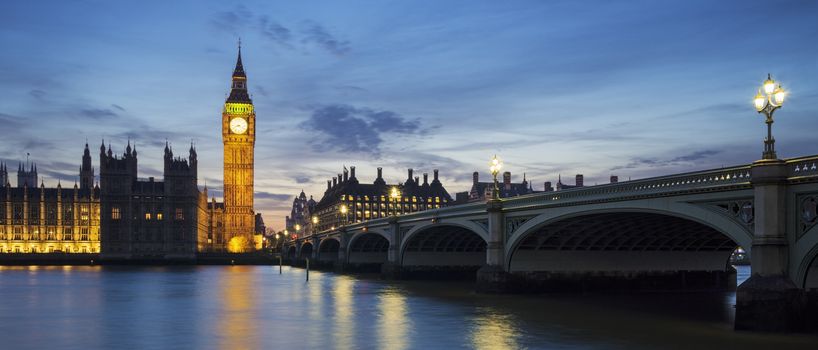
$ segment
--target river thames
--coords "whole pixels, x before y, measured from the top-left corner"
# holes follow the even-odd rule
[[[692,348],[750,349],[754,348],[799,349],[816,348],[818,337],[802,335],[778,335],[735,332],[731,329],[735,293],[544,295],[483,295],[474,293],[472,283],[459,282],[382,281],[377,279],[311,271],[308,283],[303,269],[284,267],[280,276],[278,267],[261,266],[121,267],[0,267],[0,343],[4,349],[286,349],[316,348],[339,349],[442,349],[465,348],[492,349],[589,349]],[[739,266],[739,283],[748,277],[749,268]]]

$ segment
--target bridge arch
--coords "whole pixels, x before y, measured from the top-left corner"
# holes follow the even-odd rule
[[[302,260],[307,259],[312,257],[313,249],[313,244],[309,242],[305,242],[301,244],[298,254],[298,258]]]
[[[324,262],[333,262],[338,260],[338,258],[340,247],[340,240],[334,237],[330,237],[320,240],[318,247],[318,251],[317,260]]]
[[[287,258],[292,261],[296,259],[297,257],[297,250],[295,246],[293,245],[291,245],[287,250]]]
[[[506,250],[505,258],[508,262],[522,239],[533,231],[544,225],[573,217],[606,213],[653,213],[673,217],[690,220],[712,228],[731,239],[750,253],[752,245],[753,235],[748,229],[737,222],[719,213],[694,204],[669,201],[648,200],[640,205],[614,203],[583,208],[579,210],[575,207],[561,207],[550,209],[525,222],[512,233],[507,233]]]
[[[728,272],[727,264],[730,256],[736,246],[751,247],[752,235],[745,227],[719,214],[691,204],[673,203],[660,208],[646,207],[596,208],[579,211],[567,209],[549,211],[529,220],[511,235],[506,246],[507,271],[524,273],[555,272],[568,274],[581,273],[599,273],[613,275],[627,275],[637,273],[650,273],[669,274],[692,271],[705,274],[714,274],[716,280]]]
[[[791,275],[795,284],[805,289],[809,289],[818,288],[818,226],[814,226],[803,234],[797,243],[795,251],[791,253],[791,258],[797,259],[798,265],[794,275]]]
[[[487,232],[477,229],[461,223],[436,223],[412,228],[405,236],[401,247],[402,255],[401,266],[405,267],[415,266],[478,267],[484,265],[486,260]]]
[[[359,232],[353,235],[350,239],[347,250],[347,263],[355,265],[368,264],[380,264],[385,263],[388,259],[388,250],[391,244],[389,236],[380,231],[375,230]]]

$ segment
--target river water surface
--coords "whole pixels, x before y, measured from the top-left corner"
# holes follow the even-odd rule
[[[280,276],[278,267],[257,266],[128,267],[0,267],[0,349],[292,349],[315,348],[340,349],[446,349],[467,348],[490,349],[646,349],[653,348],[788,349],[818,349],[818,337],[799,335],[774,335],[732,331],[735,293],[708,293],[604,295],[483,295],[474,293],[472,283],[450,282],[387,281],[312,271],[308,283],[303,269],[284,267]],[[747,278],[749,268],[739,267],[739,283]]]

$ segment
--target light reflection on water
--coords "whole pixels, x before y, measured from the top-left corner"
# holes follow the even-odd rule
[[[270,348],[387,349],[473,348],[482,349],[549,348],[589,349],[682,348],[697,346],[729,348],[810,348],[818,339],[806,336],[736,333],[730,327],[735,293],[696,293],[621,295],[580,295],[500,296],[475,294],[470,283],[442,282],[392,282],[312,271],[307,283],[302,269],[285,268],[280,276],[277,267],[228,266],[124,268],[120,267],[24,268],[0,267],[0,336],[2,348],[19,349],[61,348],[66,349],[172,348],[177,349],[266,349]],[[747,277],[749,270],[739,266],[739,281]]]

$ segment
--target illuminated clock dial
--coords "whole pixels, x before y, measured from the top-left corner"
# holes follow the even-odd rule
[[[229,125],[231,131],[236,134],[244,134],[247,130],[248,126],[247,121],[243,118],[238,117],[231,119]]]

